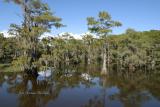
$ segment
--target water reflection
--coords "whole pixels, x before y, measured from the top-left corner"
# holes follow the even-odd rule
[[[37,82],[35,78],[30,77],[26,77],[21,74],[13,73],[0,73],[0,102],[1,100],[0,106],[25,107],[42,107],[40,106],[47,107],[65,107],[63,106],[72,107],[152,107],[154,104],[154,107],[160,107],[160,91],[159,93],[160,87],[160,74],[155,74],[149,75],[139,74],[111,75],[103,77],[99,76],[98,72],[93,73],[93,72],[86,73],[80,72],[78,73],[74,72],[66,72],[68,73],[53,75],[45,81],[41,83]]]

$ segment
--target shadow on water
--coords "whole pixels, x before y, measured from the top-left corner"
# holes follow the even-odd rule
[[[0,106],[3,107],[7,106],[18,107],[58,107],[65,107],[63,106],[70,107],[154,107],[160,107],[160,91],[159,93],[160,87],[160,73],[152,74],[144,74],[143,72],[137,73],[126,74],[118,73],[111,74],[107,76],[100,76],[99,68],[96,69],[96,67],[85,68],[68,68],[59,70],[55,70],[56,72],[51,77],[39,82],[35,78],[31,77],[26,77],[19,73],[0,73],[0,102],[1,100]]]

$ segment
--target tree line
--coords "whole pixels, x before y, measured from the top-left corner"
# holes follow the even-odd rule
[[[17,71],[25,71],[33,73],[34,69],[36,72],[40,69],[45,69],[48,67],[61,68],[65,66],[75,66],[83,64],[86,66],[91,65],[99,65],[102,67],[101,74],[109,74],[109,67],[113,65],[120,70],[128,69],[130,71],[134,71],[137,69],[147,70],[148,69],[155,69],[159,63],[160,53],[160,47],[159,43],[160,39],[160,30],[153,30],[140,32],[130,28],[126,30],[126,32],[122,34],[116,35],[111,34],[113,27],[119,27],[123,25],[119,22],[113,20],[108,12],[104,11],[99,12],[97,17],[88,17],[87,20],[88,30],[92,33],[82,35],[82,39],[76,39],[67,32],[60,36],[47,37],[42,39],[38,38],[46,32],[50,32],[51,28],[54,27],[56,28],[65,27],[61,22],[62,19],[54,15],[51,11],[47,4],[44,3],[40,0],[5,0],[5,2],[13,2],[21,7],[21,9],[23,12],[23,21],[21,25],[13,24],[10,25],[9,33],[16,36],[7,38],[2,34],[0,34],[0,59],[1,63],[10,63],[13,68],[16,68]],[[95,33],[96,37],[92,35]]]

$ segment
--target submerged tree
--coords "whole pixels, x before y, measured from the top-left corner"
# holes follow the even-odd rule
[[[112,30],[111,28],[121,26],[121,23],[117,21],[113,21],[111,17],[107,12],[103,11],[101,11],[100,13],[99,11],[98,19],[96,19],[93,17],[88,17],[87,20],[88,24],[88,28],[91,32],[96,33],[99,37],[100,41],[101,40],[102,45],[103,63],[102,72],[100,73],[104,74],[108,74],[108,72],[106,66],[106,58],[108,59],[107,61],[109,66],[109,42],[107,37],[108,35]]]

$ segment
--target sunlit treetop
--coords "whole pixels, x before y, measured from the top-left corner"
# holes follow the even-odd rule
[[[112,20],[111,16],[106,12],[105,11],[101,11],[100,13],[99,11],[98,17],[97,19],[93,17],[88,17],[87,19],[88,25],[88,29],[92,32],[98,34],[100,36],[107,36],[108,33],[113,31],[112,30],[111,28],[114,27],[118,27],[122,25],[120,22]]]

